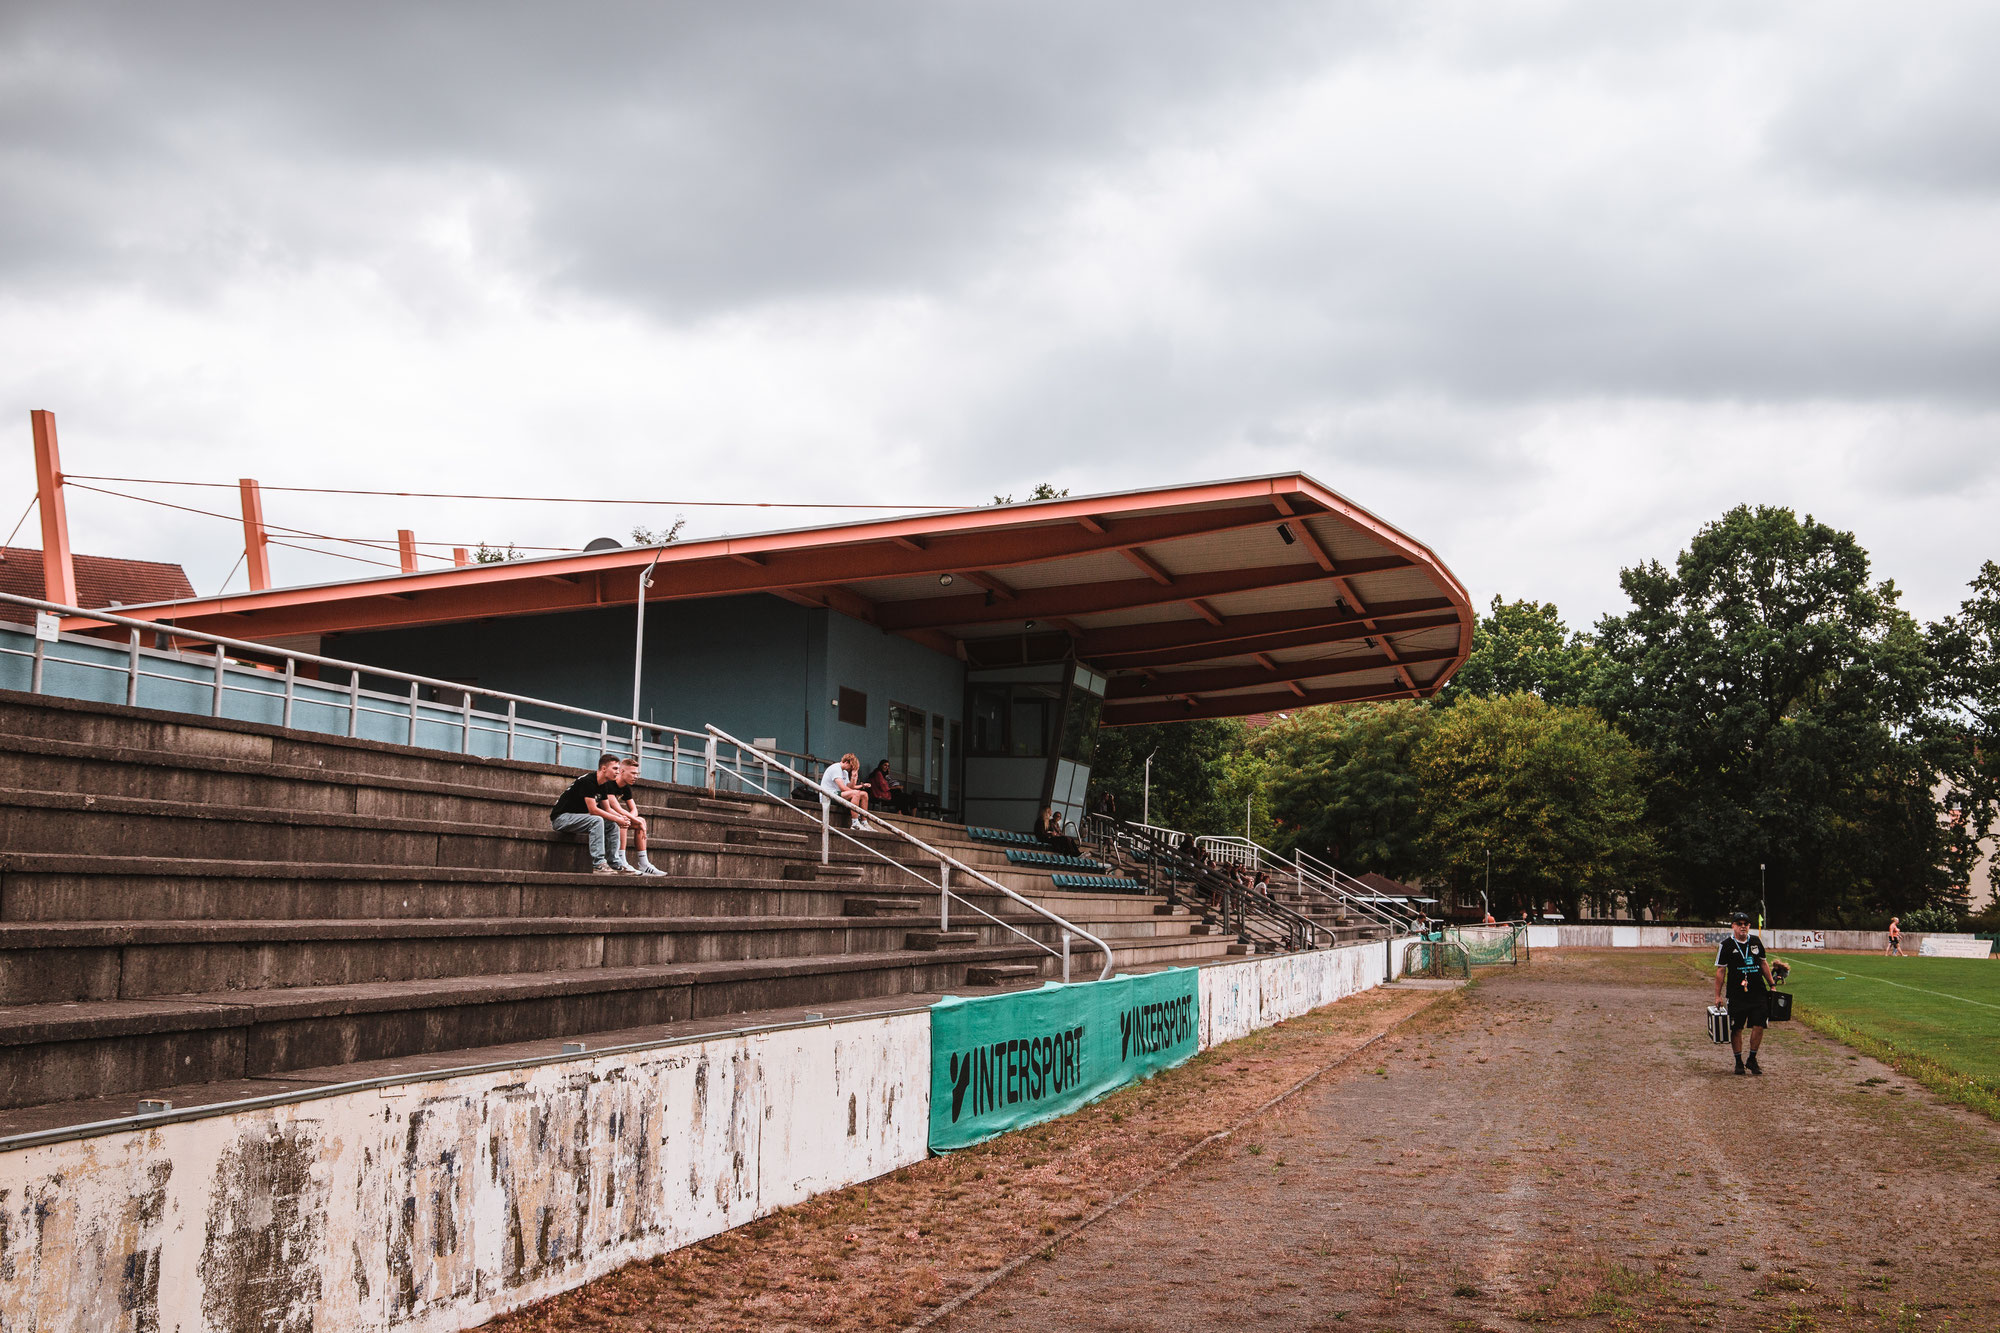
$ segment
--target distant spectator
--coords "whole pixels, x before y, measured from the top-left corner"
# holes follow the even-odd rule
[[[1489,908],[1485,913],[1482,924],[1489,926],[1497,925],[1496,921]]]
[[[1251,888],[1261,894],[1269,895],[1272,891],[1271,875],[1268,871],[1258,870],[1253,877]]]
[[[648,824],[637,808],[634,786],[639,777],[640,765],[636,758],[626,757],[620,761],[615,785],[604,793],[601,803],[606,808],[606,816],[632,835],[637,847],[637,872],[643,875],[660,876],[666,874],[650,862],[648,854]]]
[[[596,771],[577,778],[563,793],[551,811],[551,823],[558,833],[582,833],[588,843],[593,874],[640,873],[625,861],[623,853],[623,824],[613,819],[601,799],[616,788],[620,761],[614,754],[601,754]],[[607,832],[611,834],[613,850],[608,860],[606,854]]]
[[[870,804],[870,795],[867,787],[861,782],[859,759],[852,753],[846,753],[837,764],[828,766],[821,779],[823,814],[830,812],[843,817],[835,819],[836,823],[845,823],[845,807],[836,805],[829,797],[839,796],[863,812],[855,826],[866,831],[871,826],[865,816]]]
[[[1888,939],[1884,956],[1902,956],[1899,917],[1892,917],[1887,928]]]
[[[1041,839],[1061,854],[1069,856],[1081,856],[1080,848],[1075,840],[1065,834],[1060,816],[1050,806],[1045,808],[1038,820],[1036,832]]]
[[[1097,806],[1097,812],[1115,821],[1118,817],[1118,807],[1115,793],[1107,788],[1100,793]]]
[[[914,794],[909,792],[902,783],[893,777],[889,760],[885,757],[878,764],[865,783],[870,795],[870,808],[877,810],[888,809],[899,814],[911,814],[914,808]]]

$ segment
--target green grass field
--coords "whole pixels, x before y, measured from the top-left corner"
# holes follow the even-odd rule
[[[1797,1017],[1817,1029],[1888,1062],[1939,1091],[2000,1119],[2000,960],[1814,954],[1806,951],[1773,951],[1794,966],[1786,988],[1794,993]]]

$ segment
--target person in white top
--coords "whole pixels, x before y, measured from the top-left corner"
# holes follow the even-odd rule
[[[825,792],[841,797],[865,813],[858,823],[861,828],[869,827],[865,814],[869,806],[869,794],[867,788],[861,784],[859,759],[854,753],[846,753],[840,761],[826,769],[819,784]],[[822,797],[823,815],[832,809],[832,801]]]

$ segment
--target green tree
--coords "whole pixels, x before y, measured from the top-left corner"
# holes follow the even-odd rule
[[[1950,786],[1948,821],[1970,841],[1985,837],[1995,825],[1995,802],[2000,800],[2000,566],[1988,560],[1970,583],[1971,596],[1962,603],[1959,612],[1930,627],[1926,644],[1938,673],[1930,733]],[[1993,887],[2000,890],[2000,857],[1989,871]]]
[[[1122,819],[1140,820],[1146,756],[1152,754],[1150,823],[1200,834],[1232,831],[1218,796],[1228,755],[1240,748],[1245,730],[1242,721],[1233,719],[1202,719],[1135,726],[1105,728],[1098,733],[1092,776],[1092,800],[1106,789],[1115,795]],[[1240,803],[1237,808],[1235,831],[1240,831]]]
[[[1519,600],[1504,603],[1496,594],[1486,615],[1478,619],[1468,659],[1439,696],[1447,704],[1468,696],[1502,696],[1526,691],[1557,705],[1584,703],[1591,693],[1598,658],[1597,646],[1588,638],[1572,632],[1562,620],[1554,604]]]
[[[1355,874],[1373,871],[1400,879],[1415,878],[1427,868],[1419,846],[1420,793],[1411,758],[1431,729],[1435,710],[1429,704],[1406,700],[1374,704],[1305,708],[1250,735],[1247,749],[1260,763],[1256,774],[1264,784],[1275,850],[1301,849]]]
[[[1950,895],[1955,853],[1930,798],[1939,777],[1918,736],[1931,675],[1922,636],[1900,608],[1893,584],[1871,582],[1868,556],[1854,536],[1783,508],[1739,506],[1699,531],[1670,571],[1655,561],[1622,571],[1621,583],[1634,608],[1598,625],[1603,664],[1596,696],[1601,710],[1653,757],[1658,775],[1649,806],[1661,833],[1667,879],[1685,910],[1700,915],[1757,903],[1761,862],[1768,867],[1768,900],[1775,918],[1805,925],[1872,919],[1887,910],[1906,910]]]
[[[1057,490],[1051,483],[1043,482],[1037,484],[1029,494],[1028,502],[1068,497],[1069,492],[1067,488]],[[998,506],[1016,503],[1014,496],[1010,493],[1005,495],[995,494],[991,504]]]
[[[1427,864],[1457,887],[1483,888],[1489,858],[1496,906],[1532,909],[1552,900],[1574,919],[1587,896],[1605,907],[1619,894],[1642,906],[1652,889],[1656,848],[1645,818],[1646,763],[1640,750],[1590,708],[1552,705],[1525,691],[1497,699],[1471,696],[1440,713],[1412,759],[1421,792],[1420,843]]]
[[[651,529],[643,525],[635,525],[630,532],[631,543],[636,546],[649,546],[670,544],[677,541],[686,523],[685,516],[677,516],[669,526],[659,529]]]

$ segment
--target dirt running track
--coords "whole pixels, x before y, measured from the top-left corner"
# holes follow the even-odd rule
[[[1378,1058],[1328,1077],[1248,1131],[965,1306],[941,1325],[953,1333],[1054,1329],[1514,1330],[1559,1322],[1569,1329],[2000,1330],[2000,1127],[1795,1024],[1773,1029],[1764,1078],[1739,1077],[1701,1029],[1705,984],[1679,955],[1598,953],[1543,956],[1520,973],[1494,968],[1457,1004],[1400,1029]]]

